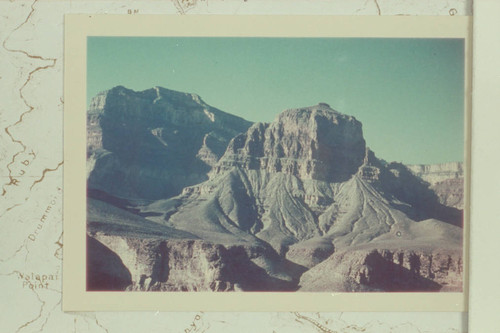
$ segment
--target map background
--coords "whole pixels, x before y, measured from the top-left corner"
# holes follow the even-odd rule
[[[3,332],[231,332],[419,332],[467,332],[466,314],[458,313],[201,313],[184,313],[137,312],[123,313],[102,312],[96,313],[62,313],[61,307],[62,213],[62,182],[63,160],[62,154],[63,92],[63,18],[66,13],[167,14],[275,14],[402,15],[470,15],[472,4],[467,1],[410,1],[404,5],[396,0],[326,1],[312,3],[308,1],[201,1],[101,1],[1,0],[0,5],[0,92],[0,125],[4,129],[0,134],[0,175],[2,190],[0,201],[0,224],[3,228],[0,234],[0,296],[3,301],[0,305],[0,320]],[[478,325],[484,324],[492,310],[475,310],[475,303],[494,297],[494,293],[479,293],[471,286],[471,314],[478,312]],[[492,249],[472,225],[472,255],[483,253],[474,247],[476,236],[481,236],[487,251]],[[480,267],[475,271],[476,262],[471,260],[471,284],[481,283]],[[30,289],[28,284],[38,277],[48,284],[46,288]],[[478,173],[481,166],[477,166],[474,159],[486,152],[473,148],[473,170]],[[494,1],[478,0],[475,6],[477,18],[479,6],[495,6]],[[491,138],[478,138],[474,137],[473,146],[485,140],[491,143]],[[480,204],[490,203],[495,197],[490,197]],[[476,126],[477,111],[473,117],[474,130]],[[496,276],[490,268],[487,278]],[[472,199],[473,208],[477,201]]]

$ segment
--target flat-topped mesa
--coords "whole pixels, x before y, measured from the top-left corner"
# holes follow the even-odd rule
[[[425,165],[421,164],[413,165],[405,165],[412,173],[426,181],[432,185],[434,185],[439,182],[450,179],[459,179],[463,178],[464,174],[464,167],[462,162],[448,162],[450,163],[433,164]]]
[[[221,111],[207,104],[196,94],[180,92],[156,86],[152,88],[142,91],[135,91],[122,86],[118,86],[100,93],[91,100],[88,111],[89,116],[98,114],[102,114],[110,117],[117,121],[163,122],[167,122],[172,125],[184,126],[193,124],[211,126],[222,127],[226,125],[232,127],[236,126],[243,131],[251,124],[239,117]],[[244,127],[241,123],[246,123]]]
[[[90,113],[100,113],[104,112],[106,107],[115,102],[119,102],[119,104],[124,105],[131,102],[136,102],[140,100],[157,103],[161,100],[166,101],[172,105],[178,104],[182,102],[183,106],[194,106],[204,104],[198,95],[189,93],[180,92],[156,86],[152,88],[141,91],[135,91],[122,86],[117,86],[101,92],[92,98],[88,111]],[[149,110],[134,110],[134,108],[127,107],[118,110],[123,114],[127,114],[127,111],[139,111],[143,114]],[[113,109],[109,109],[105,111],[113,111]]]
[[[345,181],[355,174],[363,163],[365,155],[365,141],[363,137],[361,123],[351,116],[341,114],[323,103],[314,106],[283,111],[272,123],[257,123],[250,127],[247,132],[236,136],[230,143],[224,155],[213,172],[218,173],[237,165],[249,169],[261,169],[270,172],[281,172],[294,175],[302,179],[313,179],[331,182]]]

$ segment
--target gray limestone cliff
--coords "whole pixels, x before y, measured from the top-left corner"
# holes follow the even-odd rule
[[[159,199],[179,194],[184,187],[195,184],[207,179],[207,174],[223,153],[230,139],[238,134],[247,130],[251,123],[243,119],[221,111],[205,104],[198,95],[179,92],[158,87],[138,92],[119,86],[101,93],[93,98],[89,107],[87,119],[87,159],[88,189],[102,191],[119,198],[146,199]]]
[[[238,135],[230,143],[223,158],[215,168],[217,173],[236,165],[248,169],[256,169],[293,175],[302,179],[313,179],[331,182],[337,182],[346,180],[357,171],[363,160],[365,152],[365,142],[363,138],[361,123],[351,116],[344,115],[335,111],[325,104],[322,103],[313,107],[287,110],[279,114],[274,122],[268,124],[262,123],[255,123],[246,133]]]

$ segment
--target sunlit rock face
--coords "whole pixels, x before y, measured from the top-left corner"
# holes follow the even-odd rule
[[[100,96],[89,114],[97,117],[102,140],[92,139],[89,150],[89,187],[99,191],[90,202],[89,235],[122,260],[125,271],[115,260],[112,267],[118,267],[123,281],[130,277],[126,290],[152,290],[223,291],[244,290],[363,291],[461,291],[462,271],[462,216],[460,210],[441,204],[439,193],[402,163],[387,163],[381,160],[366,146],[360,122],[353,117],[339,113],[326,104],[282,111],[271,123],[250,123],[209,108],[196,96],[155,89],[139,93],[122,92],[129,97],[109,111],[114,120],[134,119],[122,132],[142,134],[140,160],[127,161],[127,149],[108,137],[116,134],[119,121],[110,123],[101,111],[103,103]],[[138,178],[137,185],[127,182],[119,184],[98,178],[99,172],[109,176],[125,164]],[[150,94],[151,108],[145,120],[138,116],[137,98]],[[157,185],[168,181],[177,192],[158,192]],[[171,136],[172,129],[185,139],[176,142]],[[168,177],[151,176],[152,171],[166,176],[175,173],[175,181]],[[194,115],[186,119],[180,116],[181,112]],[[110,258],[116,257],[96,246]]]
[[[274,122],[269,124],[259,123],[255,124],[245,133],[238,136],[232,140],[224,156],[216,168],[217,172],[236,165],[255,170],[263,170],[271,173],[278,172],[293,175],[302,179],[313,179],[331,182],[337,182],[349,179],[357,170],[362,163],[365,153],[365,142],[363,138],[361,123],[354,118],[337,112],[324,103],[315,106],[304,108],[287,110],[278,115]]]

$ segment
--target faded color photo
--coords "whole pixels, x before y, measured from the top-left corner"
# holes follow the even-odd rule
[[[87,291],[236,291],[359,292],[461,292],[463,288],[463,232],[465,139],[464,130],[464,39],[317,38],[246,38],[91,37],[87,38]]]

